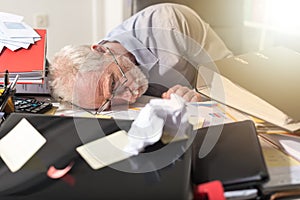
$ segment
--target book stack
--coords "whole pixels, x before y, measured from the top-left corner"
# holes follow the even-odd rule
[[[4,83],[3,77],[3,73],[8,70],[10,78],[14,78],[18,73],[19,77],[18,84],[43,84],[45,77],[45,68],[46,58],[45,54],[46,46],[46,29],[34,29],[22,21],[23,17],[17,15],[6,13],[0,13],[0,83]]]

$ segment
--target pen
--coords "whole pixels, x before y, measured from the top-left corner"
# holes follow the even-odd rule
[[[9,73],[7,69],[5,72],[4,82],[4,86],[6,89],[9,83]]]

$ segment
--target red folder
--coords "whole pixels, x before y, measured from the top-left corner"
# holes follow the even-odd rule
[[[6,48],[0,53],[0,74],[8,70],[10,74],[20,74],[20,78],[18,83],[37,83],[40,81],[42,84],[42,79],[45,75],[46,47],[46,29],[36,29],[36,31],[41,37],[41,39],[33,44],[27,49],[22,48],[15,51],[11,51],[10,49]],[[29,77],[26,81],[22,80],[22,73],[25,76],[30,77],[30,74],[32,74],[32,81]],[[39,81],[36,75],[39,75],[41,79]],[[37,79],[37,82],[33,81]]]

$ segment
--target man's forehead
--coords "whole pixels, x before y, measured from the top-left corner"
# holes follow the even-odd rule
[[[83,62],[81,63],[79,69],[77,70],[81,72],[98,71],[103,71],[106,67],[112,63],[113,63],[113,60],[110,55],[107,55],[101,52],[94,51],[90,51],[84,58]]]
[[[86,86],[88,84],[98,84],[99,81],[101,76],[104,73],[102,72],[94,70],[96,71],[94,71],[78,72],[76,76],[76,78],[75,83],[76,81],[77,85],[80,85],[81,84]],[[85,83],[87,84],[84,84]]]
[[[100,91],[100,81],[101,81],[100,77],[100,73],[90,71],[88,72],[79,72],[76,77],[74,88],[74,93],[73,97],[76,103],[77,102],[80,106],[84,107],[89,108],[97,107],[99,103],[103,98],[102,91]]]

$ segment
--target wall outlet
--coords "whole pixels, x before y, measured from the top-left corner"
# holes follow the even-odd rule
[[[39,28],[43,28],[48,27],[48,15],[46,14],[36,14],[34,18],[35,24],[35,26]]]

